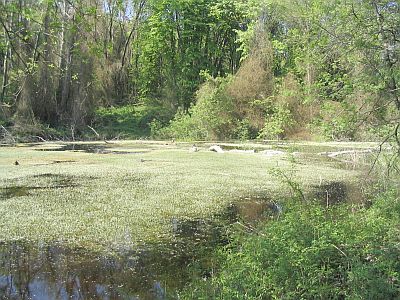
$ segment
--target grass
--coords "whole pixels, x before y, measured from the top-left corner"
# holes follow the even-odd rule
[[[166,144],[162,142],[122,141],[114,144],[100,144],[116,152],[133,152],[137,154],[118,154],[113,152],[105,154],[86,153],[82,151],[36,151],[40,149],[55,148],[63,145],[51,143],[0,148],[0,210],[2,214],[0,221],[0,241],[26,240],[30,241],[61,242],[74,246],[83,246],[93,250],[114,250],[150,242],[169,241],[173,236],[171,218],[183,219],[206,218],[220,212],[232,202],[246,196],[259,195],[282,199],[289,193],[285,184],[270,171],[277,168],[292,175],[305,188],[322,182],[339,181],[356,181],[358,171],[340,169],[332,162],[319,159],[298,158],[294,161],[286,156],[267,157],[260,153],[252,154],[230,153],[219,154],[207,151],[207,144],[199,145],[200,152],[189,153],[189,144]],[[25,187],[24,193],[13,196],[12,188]],[[17,159],[19,165],[14,164]]]

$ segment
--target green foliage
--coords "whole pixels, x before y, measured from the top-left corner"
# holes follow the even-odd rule
[[[180,110],[176,114],[174,118],[170,123],[168,127],[159,130],[154,132],[154,136],[164,138],[172,138],[180,140],[188,141],[201,140],[206,140],[208,135],[207,131],[200,120]]]
[[[139,43],[141,50],[138,61],[141,66],[137,81],[140,95],[147,97],[160,97],[178,107],[183,107],[186,111],[193,102],[195,92],[202,80],[199,74],[201,70],[208,70],[214,77],[232,73],[236,70],[241,56],[239,46],[236,42],[237,32],[242,24],[248,22],[244,17],[242,11],[238,10],[233,0],[226,0],[211,1],[203,0],[190,0],[158,1],[149,1],[150,15],[143,24],[142,33]]]
[[[235,128],[234,120],[232,116],[233,106],[232,100],[226,95],[225,88],[230,79],[219,78],[215,79],[211,79],[201,87],[197,94],[197,103],[189,109],[188,113],[179,110],[175,117],[167,128],[161,131],[161,135],[184,140],[200,140],[225,139],[233,136]]]
[[[322,134],[326,138],[334,140],[353,139],[356,133],[358,120],[356,108],[354,105],[351,105],[346,102],[339,103],[331,102],[326,102],[321,109],[322,118],[316,121],[315,126]]]
[[[84,131],[87,125],[98,121],[99,115],[93,112],[101,106],[125,106],[152,98],[155,111],[167,107],[169,117],[160,116],[160,112],[143,112],[143,121],[133,126],[141,129],[137,132],[129,130],[132,137],[148,133],[154,136],[178,136],[185,139],[255,138],[258,130],[261,138],[291,138],[310,136],[310,124],[317,126],[316,132],[330,139],[358,138],[368,135],[358,131],[390,123],[393,132],[400,112],[399,81],[400,77],[399,16],[400,5],[394,1],[326,1],[252,0],[246,1],[224,0],[157,0],[107,1],[103,6],[96,2],[47,0],[43,1],[24,1],[18,5],[13,1],[4,1],[2,34],[0,38],[0,103],[10,108],[6,115],[19,117],[23,122],[41,122],[54,126],[72,126]],[[222,88],[203,89],[202,84],[209,85],[213,78],[224,78],[228,83]],[[258,111],[252,104],[255,99],[265,102],[271,100],[271,109]],[[176,113],[176,117],[168,129],[161,130]],[[140,112],[134,119],[142,119]]]
[[[278,220],[268,222],[259,231],[257,235],[248,236],[241,234],[237,236],[232,244],[221,250],[219,272],[205,283],[195,283],[185,293],[185,298],[190,299],[341,299],[394,299],[400,297],[399,273],[400,269],[399,229],[400,219],[400,199],[398,193],[392,191],[383,194],[376,198],[371,209],[362,209],[354,213],[349,213],[349,207],[343,206],[327,209],[317,204],[304,205],[293,203],[287,206],[284,215]]]
[[[258,138],[267,139],[274,139],[279,138],[277,139],[284,137],[285,129],[289,127],[293,124],[293,120],[292,115],[290,111],[286,106],[279,105],[274,107],[272,107],[272,111],[267,114],[265,123],[264,127],[259,134]]]
[[[96,115],[94,125],[97,131],[105,137],[110,138],[117,136],[127,138],[136,138],[149,136],[151,132],[165,124],[170,117],[169,112],[162,107],[158,107],[154,105],[128,105],[120,107],[100,108],[96,110]]]
[[[245,119],[238,121],[235,130],[234,135],[235,139],[242,140],[242,141],[254,139],[258,136],[257,135],[258,131],[252,126],[250,120],[246,119]]]

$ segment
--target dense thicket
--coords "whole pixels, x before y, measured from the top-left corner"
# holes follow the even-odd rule
[[[210,278],[198,278],[182,295],[181,299],[398,299],[400,295],[399,274],[400,270],[399,249],[399,219],[400,205],[398,192],[387,192],[375,198],[371,209],[357,209],[355,213],[350,213],[350,207],[343,205],[331,208],[323,208],[320,203],[291,203],[286,205],[286,211],[279,219],[271,221],[256,229],[256,234],[242,234],[235,237],[233,242],[219,252],[214,276]]]
[[[270,1],[247,3],[247,12],[251,20],[248,30],[240,33],[241,48],[244,52],[243,61],[237,73],[233,76],[219,80],[218,84],[211,78],[197,95],[198,101],[189,115],[178,115],[172,123],[167,134],[182,137],[187,136],[187,127],[197,128],[190,131],[197,138],[265,138],[288,137],[307,138],[311,135],[335,139],[369,139],[392,134],[398,134],[400,101],[399,92],[400,65],[399,60],[400,6],[397,1]],[[216,118],[210,119],[210,110]],[[203,88],[212,90],[204,94]]]
[[[111,0],[2,0],[0,20],[2,33],[0,41],[1,81],[1,112],[3,120],[11,117],[24,122],[38,121],[52,125],[70,125],[77,128],[92,121],[94,110],[100,106],[117,106],[144,102],[150,105],[164,107],[174,112],[180,107],[187,109],[193,101],[193,94],[201,81],[200,70],[206,70],[214,76],[224,76],[237,70],[240,58],[236,30],[246,30],[247,20],[232,0],[211,1],[207,0],[175,1],[135,0],[131,1]]]
[[[261,138],[322,136],[334,139],[370,138],[378,135],[398,136],[400,103],[399,92],[400,69],[399,65],[400,5],[398,1],[372,0],[368,1],[314,0],[284,1],[266,0],[175,0],[171,1],[161,0],[1,0],[0,21],[2,33],[0,40],[1,118],[3,125],[38,122],[52,126],[66,125],[75,131],[90,123],[97,128],[125,124],[122,128],[134,133],[159,137],[174,137],[188,139]]]

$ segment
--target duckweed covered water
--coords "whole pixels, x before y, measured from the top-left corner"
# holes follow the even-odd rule
[[[112,150],[112,147],[106,144],[98,144],[92,143],[94,144],[74,143],[70,143],[68,144],[60,145],[59,147],[49,148],[39,148],[35,150],[38,151],[51,151],[60,152],[69,151],[82,152],[96,154],[121,154],[119,155],[128,154],[142,154],[148,152],[148,150],[134,151],[126,151],[122,150],[118,151]]]
[[[227,230],[231,224],[238,223],[248,226],[256,226],[258,222],[279,215],[280,204],[260,197],[251,197],[237,202],[228,206],[224,212],[211,219],[199,219],[185,220],[171,219],[172,242],[165,244],[147,244],[139,249],[121,248],[111,254],[90,251],[84,248],[71,248],[59,243],[49,244],[43,242],[31,243],[18,241],[14,242],[0,243],[0,299],[30,299],[34,300],[67,299],[172,299],[178,298],[178,291],[191,280],[194,264],[197,271],[205,278],[212,275],[212,259],[210,255],[216,247],[229,243]],[[348,199],[348,185],[337,182],[332,184],[319,187],[314,196],[323,202],[327,196],[331,205]],[[125,239],[130,239],[129,233]]]
[[[211,271],[211,258],[209,254],[218,246],[228,243],[226,231],[228,225],[241,220],[247,220],[250,214],[252,223],[263,219],[269,206],[265,203],[255,202],[247,200],[237,204],[233,204],[222,214],[212,219],[206,220],[202,219],[186,221],[171,219],[171,227],[174,237],[170,244],[148,244],[139,249],[120,249],[112,255],[88,251],[84,248],[68,248],[61,244],[17,242],[0,243],[0,299],[36,299],[40,300],[61,299],[157,299],[176,298],[178,290],[182,288],[190,279],[191,265],[196,264],[203,276],[210,276]]]
[[[258,223],[278,214],[284,207],[283,199],[290,194],[286,184],[268,173],[269,168],[280,168],[294,174],[293,180],[300,180],[304,187],[310,186],[313,196],[330,205],[347,200],[354,190],[354,180],[358,174],[355,170],[344,170],[334,161],[308,153],[298,157],[283,155],[279,157],[266,157],[259,153],[251,154],[226,153],[222,155],[207,152],[208,145],[200,145],[201,152],[193,154],[188,151],[189,145],[168,145],[161,143],[122,143],[115,145],[94,143],[86,144],[44,144],[0,150],[0,181],[0,207],[4,214],[0,220],[0,299],[154,299],[177,298],[177,291],[190,280],[193,265],[205,277],[212,276],[211,254],[217,246],[230,242],[226,231],[232,223],[240,223],[246,228],[254,228]],[[112,251],[106,251],[107,245],[112,245]],[[233,199],[242,199],[230,204]],[[19,165],[13,165],[17,158]]]

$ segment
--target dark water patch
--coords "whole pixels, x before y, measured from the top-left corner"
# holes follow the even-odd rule
[[[197,244],[201,244],[206,248],[215,248],[217,245],[226,244],[229,238],[227,234],[227,228],[232,224],[239,222],[249,225],[254,225],[265,220],[276,213],[275,207],[273,203],[255,198],[248,198],[231,204],[221,213],[209,219],[199,219],[179,220],[175,218],[171,218],[171,225],[176,241],[182,241],[185,243],[189,240],[191,245]],[[206,245],[203,241],[207,241]]]
[[[241,144],[233,145],[226,145],[222,144],[219,146],[223,149],[221,150],[228,151],[236,150],[243,151],[249,151],[254,150],[255,153],[265,150],[265,148],[261,147],[256,147],[258,146],[252,147],[254,146],[239,145]]]
[[[148,151],[117,151],[105,150],[98,154],[112,154],[119,155],[140,154],[144,154],[150,152]]]
[[[255,213],[243,203],[232,205],[221,214],[209,219],[184,220],[172,219],[171,226],[174,236],[170,243],[158,244],[149,244],[141,248],[122,248],[114,255],[101,254],[88,251],[84,249],[73,249],[57,244],[50,245],[42,243],[36,244],[20,242],[0,244],[0,299],[39,299],[43,300],[52,299],[177,299],[176,292],[184,287],[193,276],[193,265],[202,277],[210,276],[212,269],[212,255],[216,247],[228,243],[227,226],[233,222],[249,218],[253,220],[263,216],[262,210],[269,207],[259,203],[254,206]],[[127,242],[130,236],[126,234]]]
[[[0,188],[0,200],[3,199],[10,199],[16,197],[20,197],[33,195],[30,193],[36,190],[43,190],[51,188],[53,189],[57,188],[61,188],[74,187],[79,186],[76,184],[68,183],[64,182],[60,182],[60,183],[49,186],[43,187],[45,186],[14,186],[4,187]]]
[[[271,217],[281,213],[282,211],[280,204],[266,199],[254,198],[248,198],[236,203],[235,203],[230,206],[225,214],[228,219],[232,222],[242,222],[249,225],[255,225],[260,222],[264,221]]]
[[[315,195],[316,198],[321,200],[323,204],[330,205],[346,202],[347,196],[347,185],[342,182],[331,182],[333,183],[325,184],[323,185],[318,188],[318,190]]]
[[[80,185],[75,182],[76,178],[73,176],[59,174],[45,173],[31,176],[28,178],[32,178],[31,181],[34,181],[42,178],[49,182],[43,183],[34,184],[28,185],[12,184],[12,183],[8,186],[0,188],[0,199],[8,199],[16,197],[30,196],[33,191],[59,188],[63,188],[76,187]]]
[[[13,243],[0,246],[0,299],[151,299],[166,299],[166,297],[175,298],[175,291],[183,287],[189,276],[187,268],[198,256],[201,250],[197,244],[195,248],[189,243],[177,242],[166,245],[153,245],[141,250],[125,251],[116,255],[101,255],[80,249],[75,250],[55,245],[35,245],[23,243]]]
[[[13,243],[0,246],[0,299],[39,299],[43,300],[52,299],[156,299],[158,295],[166,295],[164,278],[173,276],[167,276],[169,271],[174,272],[174,279],[179,276],[179,267],[184,267],[179,263],[170,261],[161,249],[154,249],[147,251],[127,253],[117,256],[102,256],[82,250],[69,249],[61,246],[41,245],[40,246],[22,243]],[[165,266],[165,272],[160,272],[159,265]]]
[[[353,183],[349,183],[336,181],[317,186],[314,186],[314,191],[313,198],[316,199],[326,206],[329,206],[342,203],[361,204],[365,203],[367,201],[365,195],[360,187]]]
[[[66,151],[79,152],[99,154],[115,154],[119,155],[134,154],[141,154],[149,152],[147,151],[120,151],[112,150],[111,146],[106,145],[94,144],[83,144],[79,143],[81,144],[69,144],[63,145],[59,147],[53,148],[44,148],[34,149],[37,151],[47,151],[62,152]]]
[[[60,188],[75,187],[79,185],[76,182],[77,178],[73,176],[69,175],[59,174],[48,173],[45,173],[41,174],[33,175],[32,178],[43,178],[49,180],[49,185],[47,186],[41,187],[44,188]]]
[[[72,160],[56,160],[52,162],[52,164],[56,164],[69,163],[73,163],[78,161]]]
[[[9,199],[15,197],[19,197],[28,196],[30,195],[30,191],[34,190],[39,189],[39,187],[19,186],[10,186],[8,187],[0,188],[0,200],[3,199]]]
[[[73,144],[68,144],[62,145],[58,147],[52,148],[44,148],[34,149],[37,151],[46,151],[44,152],[51,151],[59,152],[70,151],[80,151],[90,153],[100,153],[105,150],[106,146],[105,145],[95,144],[75,144],[71,143]]]
[[[25,148],[29,147],[33,147],[41,145],[43,145],[43,143],[12,143],[6,144],[8,143],[2,143],[1,145],[0,143],[0,147],[27,147]]]

